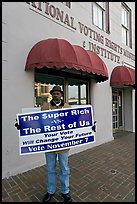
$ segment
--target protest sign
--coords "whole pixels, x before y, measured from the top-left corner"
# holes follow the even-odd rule
[[[17,114],[18,123],[20,127],[19,132],[19,149],[20,155],[32,154],[34,153],[49,152],[61,150],[87,144],[95,141],[95,137],[94,132],[92,129],[93,124],[94,126],[92,105],[85,105],[83,106],[76,107],[74,108],[70,108],[41,111],[28,113]]]

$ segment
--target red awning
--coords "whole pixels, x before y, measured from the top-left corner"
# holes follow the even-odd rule
[[[110,83],[111,86],[133,86],[134,88],[135,84],[135,69],[129,68],[131,67],[123,66],[118,66],[114,68],[111,74]]]
[[[52,68],[61,69],[65,67],[66,68],[71,69],[73,68],[77,70],[81,70],[90,74],[95,75],[98,81],[104,81],[108,79],[108,72],[105,64],[101,58],[98,55],[91,51],[88,51],[81,47],[76,45],[72,45],[67,41],[63,39],[47,39],[39,42],[33,46],[29,53],[27,57],[25,68],[25,70],[27,70],[35,68]]]

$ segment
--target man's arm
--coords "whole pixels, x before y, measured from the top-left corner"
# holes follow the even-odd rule
[[[71,106],[67,103],[65,103],[63,108],[70,108]]]

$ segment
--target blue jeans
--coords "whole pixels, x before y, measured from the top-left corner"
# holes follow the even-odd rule
[[[46,157],[46,174],[47,188],[47,192],[51,194],[55,193],[56,189],[56,177],[57,173],[56,170],[57,156],[58,154],[58,158],[60,167],[60,192],[64,194],[68,193],[69,191],[69,182],[70,170],[68,161],[69,151],[62,153],[55,153],[49,152],[51,153],[45,153]]]

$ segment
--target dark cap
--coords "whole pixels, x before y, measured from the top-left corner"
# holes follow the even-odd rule
[[[57,86],[54,86],[50,92],[51,95],[53,92],[54,91],[60,91],[63,95],[63,91],[62,91],[60,86],[59,85],[55,85]]]

